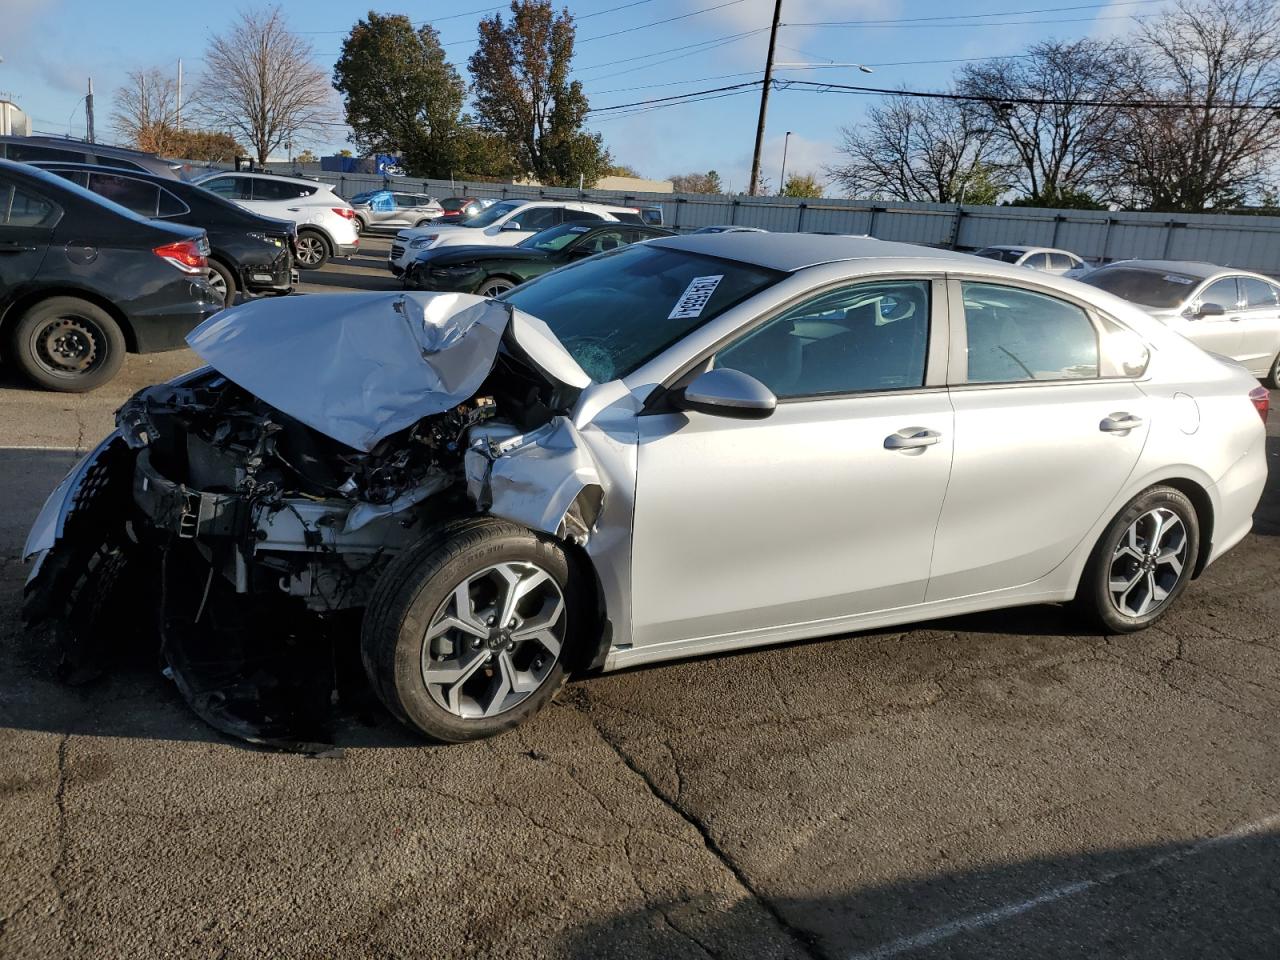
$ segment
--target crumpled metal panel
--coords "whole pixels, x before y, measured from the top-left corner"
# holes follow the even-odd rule
[[[491,514],[564,539],[585,544],[595,524],[606,494],[605,484],[592,456],[574,424],[566,417],[557,417],[541,428],[491,445],[481,439],[467,450],[465,461],[469,496]]]
[[[361,293],[260,300],[220,313],[195,329],[186,339],[191,347],[222,374],[267,403],[324,434],[361,451],[369,452],[380,440],[427,416],[443,412],[472,397],[492,368],[502,337],[515,310],[506,304],[468,294],[407,292],[403,293]],[[584,373],[554,339],[528,335],[518,343],[532,362],[554,377],[553,370],[583,383]],[[536,333],[546,329],[540,320],[524,316],[522,327]]]

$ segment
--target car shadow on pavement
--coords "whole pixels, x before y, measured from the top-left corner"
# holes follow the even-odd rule
[[[1280,955],[1280,886],[1275,879],[1280,868],[1280,817],[1265,818],[1198,839],[1050,856],[958,869],[950,864],[947,848],[938,849],[926,873],[840,894],[806,897],[761,895],[755,885],[768,882],[746,878],[750,886],[736,901],[705,896],[652,905],[571,931],[552,954],[583,960],[674,960],[681,958],[729,957],[870,960],[938,958],[988,960],[1071,958],[1146,960],[1273,957]],[[786,862],[772,865],[770,874],[787,877]],[[983,851],[981,860],[998,860],[998,856]]]

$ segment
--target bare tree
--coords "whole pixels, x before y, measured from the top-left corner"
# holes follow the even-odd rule
[[[850,196],[911,201],[956,202],[981,170],[990,178],[996,169],[989,159],[994,131],[977,113],[956,101],[895,95],[870,108],[865,122],[842,128],[842,143],[838,149],[847,159],[827,168],[827,175]]]
[[[267,10],[243,12],[228,33],[212,38],[205,58],[206,69],[198,99],[211,126],[232,132],[255,153],[258,163],[264,164],[272,151],[288,143],[314,135],[335,118],[329,78],[313,61],[313,46],[289,30],[279,6]]]
[[[1128,60],[1131,108],[1121,111],[1119,135],[1115,138],[1118,180],[1128,188],[1127,202],[1159,210],[1194,211],[1235,206],[1270,186],[1270,173],[1280,151],[1280,11],[1270,0],[1183,0],[1176,7],[1136,28],[1133,54]],[[1145,104],[1196,104],[1185,109],[1153,108]]]
[[[1085,39],[1072,42],[1049,41],[1032,45],[1027,54],[964,66],[959,75],[957,89],[985,106],[985,120],[996,131],[995,141],[1020,187],[1031,201],[1054,205],[1070,201],[1074,195],[1105,188],[1111,151],[1119,113],[1114,106],[1090,105],[1081,101],[1113,101],[1123,88],[1122,50],[1117,44]]]
[[[154,68],[144,70],[135,70],[127,74],[127,84],[117,89],[115,96],[115,108],[112,115],[113,127],[121,138],[141,150],[158,153],[169,153],[170,140],[176,128],[177,104],[177,87],[175,79]]]

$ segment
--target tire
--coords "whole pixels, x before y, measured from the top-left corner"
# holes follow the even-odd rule
[[[231,307],[235,302],[237,288],[234,276],[226,266],[216,260],[210,259],[208,263],[207,279],[214,290],[222,294],[224,308]]]
[[[487,297],[495,297],[505,292],[514,288],[517,284],[508,278],[502,277],[486,278],[479,286],[476,294]]]
[[[432,225],[434,221],[431,219],[421,219],[414,225],[415,229],[420,228],[428,227]]]
[[[332,254],[328,240],[323,234],[315,230],[304,229],[299,231],[297,241],[297,254],[296,261],[299,269],[318,269],[327,263]]]
[[[1280,352],[1273,360],[1269,373],[1264,382],[1267,387],[1274,390],[1280,389]]]
[[[125,337],[118,323],[101,307],[76,297],[52,297],[30,307],[14,325],[10,351],[19,370],[32,384],[54,391],[77,393],[90,391],[110,381],[120,369],[126,352]]]
[[[398,719],[431,738],[443,742],[460,742],[493,736],[518,725],[548,703],[562,686],[588,620],[581,581],[565,551],[553,540],[522,527],[488,517],[473,517],[446,523],[396,557],[381,576],[368,602],[361,631],[361,652],[365,670],[378,697]],[[502,584],[508,583],[501,571],[516,572],[527,591],[515,606],[510,635],[491,613],[503,600]],[[517,638],[527,630],[535,631],[546,620],[543,638]],[[469,610],[459,610],[459,596],[465,596]],[[510,681],[514,677],[517,683],[531,687],[519,691]],[[436,672],[424,668],[424,653]]]
[[[354,225],[358,236],[362,235],[368,228],[368,227],[363,218],[357,215],[354,219]]]
[[[1160,484],[1140,493],[1112,520],[1093,551],[1081,579],[1075,601],[1078,611],[1110,633],[1128,633],[1144,629],[1164,616],[1189,582],[1199,554],[1199,522],[1193,503],[1180,490]],[[1125,592],[1113,591],[1112,585],[1129,584]],[[1173,557],[1161,563],[1156,555]],[[1155,526],[1156,518],[1163,521],[1162,529]]]

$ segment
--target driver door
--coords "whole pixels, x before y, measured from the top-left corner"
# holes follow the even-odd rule
[[[1204,350],[1236,359],[1240,352],[1241,335],[1239,301],[1236,277],[1223,277],[1207,285],[1191,303],[1192,313],[1203,303],[1216,303],[1223,308],[1224,314],[1220,316],[1187,316],[1177,329]]]
[[[922,277],[843,285],[816,296],[759,325],[719,351],[707,362],[751,374],[773,390],[780,402],[767,420],[740,420],[696,412],[660,412],[640,416],[633,550],[633,642],[638,646],[720,640],[748,642],[755,635],[793,626],[797,635],[839,631],[848,616],[923,602],[935,530],[951,467],[953,415],[942,366],[927,357],[945,357],[946,302],[941,283]]]

